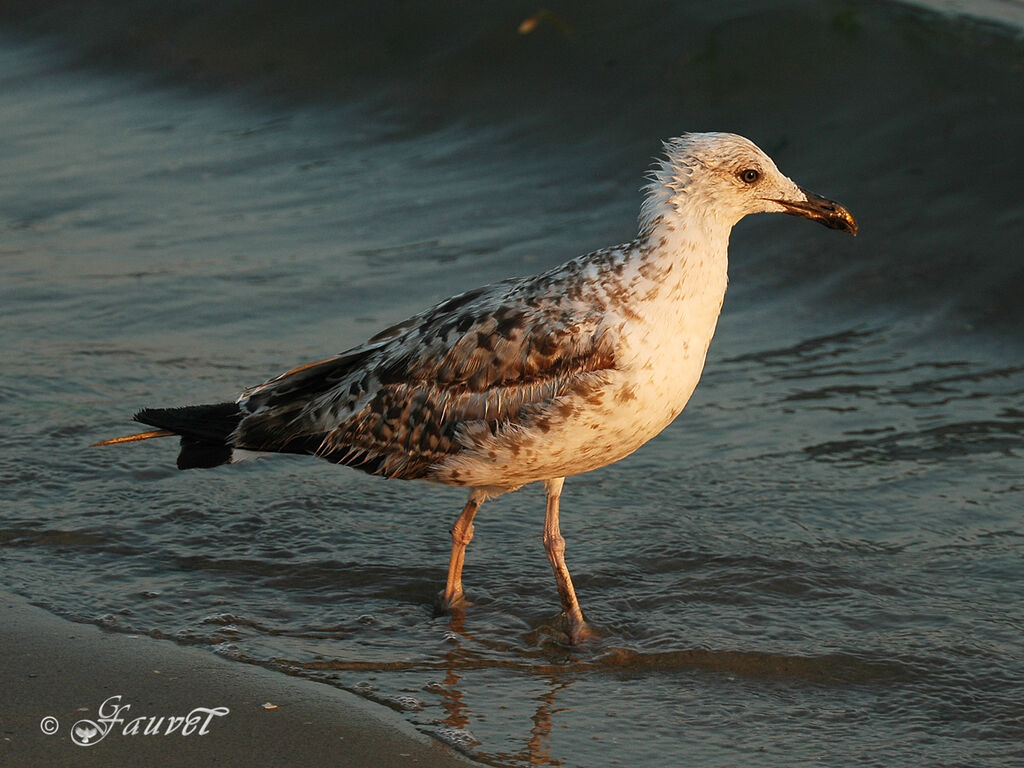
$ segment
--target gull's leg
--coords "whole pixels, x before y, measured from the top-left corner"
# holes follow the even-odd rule
[[[452,542],[452,547],[445,589],[438,596],[438,607],[443,611],[449,610],[463,599],[461,576],[465,558],[465,551],[473,536],[473,520],[475,515],[484,501],[484,495],[475,490],[472,491],[465,507],[451,530]]]
[[[547,495],[546,516],[543,540],[547,555],[554,571],[562,606],[568,625],[569,642],[575,645],[584,641],[592,635],[584,620],[564,557],[565,541],[560,532],[559,525],[559,501],[564,477],[545,481]]]

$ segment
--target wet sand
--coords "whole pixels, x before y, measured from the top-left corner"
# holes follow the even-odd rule
[[[3,701],[0,711],[0,764],[7,766],[196,766],[373,766],[377,768],[418,765],[441,768],[478,765],[416,731],[398,715],[336,688],[223,659],[209,652],[147,637],[107,632],[97,627],[62,620],[6,592],[0,596],[4,618],[0,628],[0,689]],[[135,717],[165,716],[184,716],[198,708],[229,708],[226,715],[200,713],[190,735],[123,735],[123,731]],[[131,705],[105,737],[85,747],[71,741],[72,726],[82,719],[97,720],[98,708],[110,697],[119,695],[121,705]],[[48,715],[57,719],[59,729],[52,736],[42,733],[41,723]]]

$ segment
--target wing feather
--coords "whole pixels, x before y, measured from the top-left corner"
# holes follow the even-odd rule
[[[239,425],[235,445],[253,450],[312,453],[332,461],[390,477],[414,478],[428,476],[431,466],[461,451],[465,434],[497,433],[508,428],[526,426],[568,393],[593,381],[594,374],[614,367],[614,341],[599,312],[575,301],[525,302],[523,281],[507,281],[454,297],[375,336],[366,344],[324,361],[297,368],[244,394],[238,404],[249,414]]]

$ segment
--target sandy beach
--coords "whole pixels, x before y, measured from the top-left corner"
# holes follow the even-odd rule
[[[416,731],[397,714],[338,689],[253,666],[224,660],[209,652],[151,638],[104,631],[98,627],[65,621],[8,592],[0,596],[5,620],[0,625],[0,687],[2,691],[0,763],[5,766],[187,766],[204,765],[237,766],[427,766],[441,768],[477,765]],[[92,734],[89,745],[79,746],[71,739],[76,722],[95,721],[107,714],[124,720],[112,723],[106,735]],[[144,735],[145,725],[160,729],[160,735]],[[125,735],[140,716],[138,735]],[[186,717],[176,729],[171,717]]]

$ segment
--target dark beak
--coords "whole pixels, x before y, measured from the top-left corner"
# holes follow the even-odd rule
[[[785,213],[804,217],[818,222],[829,228],[841,230],[856,236],[858,229],[857,222],[847,209],[838,203],[808,191],[800,189],[808,197],[806,202],[799,202],[783,200],[773,200],[786,208]]]

